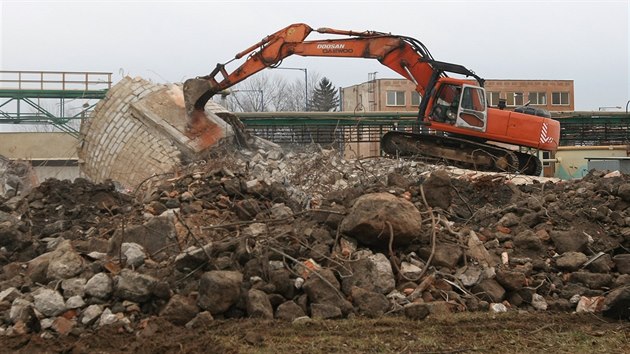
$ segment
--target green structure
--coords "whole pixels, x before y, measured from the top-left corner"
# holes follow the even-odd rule
[[[298,144],[314,142],[328,144],[334,141],[357,142],[377,142],[384,133],[390,130],[401,129],[405,130],[422,129],[423,125],[418,125],[417,112],[280,112],[255,112],[253,113],[236,113],[250,132],[259,136],[278,143],[294,143]],[[570,112],[551,116],[561,123],[560,146],[577,146],[626,145],[630,144],[630,114],[623,112]]]
[[[384,133],[391,130],[410,130],[419,129],[417,112],[275,112],[235,113],[244,124],[249,132],[255,135],[280,144],[303,144],[316,143],[328,145],[338,143],[373,142],[378,142]]]
[[[112,85],[112,73],[101,72],[12,71],[11,71],[0,71],[0,124],[32,125],[36,124],[51,125],[78,138],[81,120],[88,118],[95,105],[104,97]],[[300,144],[315,143],[326,144],[368,142],[378,142],[383,134],[390,130],[418,130],[427,129],[424,125],[418,124],[417,111],[405,112],[266,112],[236,113],[250,132],[256,135],[281,144]],[[630,115],[626,112],[567,112],[551,116],[561,122],[561,132],[560,145],[567,146],[630,145]]]
[[[553,117],[561,122],[561,127],[560,146],[595,146],[626,145],[630,145],[630,115],[626,112],[571,112]]]
[[[99,100],[103,98],[112,85],[111,73],[99,72],[65,72],[43,71],[0,71],[0,124],[18,124],[25,125],[42,124],[51,125],[78,138],[79,134],[78,129],[81,120],[86,118]]]

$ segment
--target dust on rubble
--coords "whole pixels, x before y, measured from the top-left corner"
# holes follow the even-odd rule
[[[535,181],[529,184],[514,184],[509,175],[462,173],[413,161],[378,158],[359,160],[344,160],[336,151],[313,147],[308,150],[239,150],[215,148],[206,161],[198,161],[168,177],[152,177],[126,195],[112,182],[95,184],[81,178],[72,182],[49,179],[27,194],[0,198],[0,332],[12,351],[194,351],[211,346],[220,351],[306,349],[300,337],[329,341],[359,351],[391,343],[381,351],[441,350],[442,327],[456,325],[466,334],[476,338],[495,325],[509,328],[497,341],[482,339],[480,344],[463,337],[447,348],[458,350],[504,351],[504,340],[518,348],[541,350],[568,343],[573,329],[598,338],[590,342],[617,345],[621,339],[614,320],[629,318],[630,278],[627,255],[630,244],[630,184],[628,176],[593,173],[577,181]],[[544,334],[550,330],[568,340],[561,344],[546,337],[535,345],[521,338],[524,333]],[[566,315],[573,312],[588,313],[587,320],[574,322]],[[261,335],[254,330],[260,325],[269,331]],[[347,322],[327,322],[322,320],[347,318]],[[373,342],[375,337],[397,340]],[[328,351],[341,347],[322,346]]]

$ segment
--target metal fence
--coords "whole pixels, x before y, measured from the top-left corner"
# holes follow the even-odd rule
[[[588,116],[565,118],[559,118],[561,125],[561,130],[560,145],[565,146],[585,146],[618,145],[626,145],[630,144],[630,116],[617,114],[613,115],[593,115]]]
[[[78,90],[82,91],[107,90],[111,88],[112,82],[112,73],[102,72],[73,72],[51,71],[0,71],[0,89],[35,90]]]
[[[331,145],[347,143],[358,143],[379,142],[381,137],[390,130],[411,130],[418,127],[415,117],[416,112],[374,112],[357,115],[344,112],[328,113],[311,113],[239,113],[238,115],[250,133],[279,144],[295,144],[299,145],[315,143],[323,145]]]
[[[346,143],[369,142],[378,142],[383,134],[391,130],[414,130],[421,129],[417,122],[417,112],[371,112],[358,115],[345,112],[327,113],[269,113],[238,113],[239,118],[243,121],[249,131],[259,136],[280,144],[306,144],[310,143],[329,144],[341,141]],[[560,146],[630,145],[630,115],[616,112],[571,112],[563,117],[555,117],[561,124]]]

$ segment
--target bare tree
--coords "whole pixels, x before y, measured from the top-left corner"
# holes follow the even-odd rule
[[[307,104],[307,99],[305,99],[305,84],[303,79],[298,79],[292,82],[288,82],[280,75],[261,72],[247,79],[227,90],[224,95],[217,95],[217,100],[229,110],[234,112],[291,111],[304,111]],[[321,75],[315,72],[309,75],[307,86],[308,86],[309,98],[320,79]]]
[[[236,112],[252,112],[273,111],[277,110],[277,107],[282,105],[283,96],[285,92],[286,82],[281,78],[275,77],[264,73],[260,73],[238,84],[227,90],[221,98],[223,103],[228,110]]]

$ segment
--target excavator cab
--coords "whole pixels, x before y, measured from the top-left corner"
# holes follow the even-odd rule
[[[457,117],[459,102],[461,98],[461,86],[453,84],[443,84],[439,89],[434,102],[430,117],[433,120],[439,122],[443,122],[451,124],[455,124]]]
[[[485,131],[487,120],[487,110],[485,98],[485,90],[481,87],[468,84],[452,83],[443,83],[438,89],[436,97],[433,102],[433,106],[431,110],[430,119],[437,122],[450,124],[458,127],[480,131]]]
[[[464,83],[461,90],[460,103],[457,112],[457,118],[454,126],[485,132],[487,123],[487,107],[485,97],[485,90],[481,87],[465,84]]]

